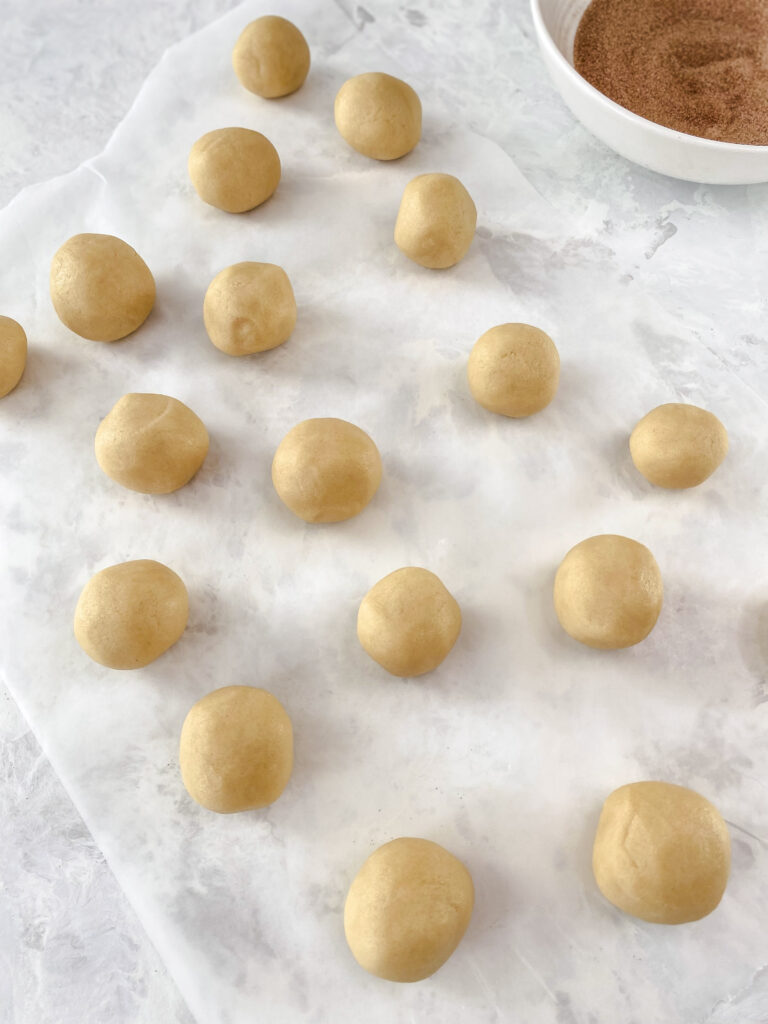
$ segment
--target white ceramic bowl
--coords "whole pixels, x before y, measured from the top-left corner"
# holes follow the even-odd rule
[[[712,184],[750,184],[768,181],[768,146],[743,145],[713,141],[674,131],[634,114],[617,104],[590,85],[573,67],[573,45],[577,27],[589,0],[531,0],[533,20],[543,58],[553,81],[571,111],[593,134],[621,155],[644,167],[679,179]]]

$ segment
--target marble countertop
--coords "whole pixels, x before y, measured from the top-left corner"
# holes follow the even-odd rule
[[[9,1024],[192,1024],[192,1017],[83,822],[5,686],[0,679],[0,815],[3,821],[0,893],[0,1023]],[[119,0],[104,0],[98,4],[76,0],[1,0],[4,58],[0,67],[0,206],[11,200],[21,188],[68,171],[101,150],[164,49],[235,5],[235,0],[160,0],[127,4]]]
[[[460,0],[367,1],[364,5],[338,0],[347,17],[349,33],[370,33],[406,69],[433,74],[434,86],[468,126],[496,140],[512,157],[537,190],[598,246],[612,247],[622,272],[652,290],[656,280],[678,279],[681,305],[696,303],[708,284],[731,272],[735,257],[746,245],[754,249],[764,224],[768,187],[718,188],[671,181],[630,165],[606,149],[576,124],[550,85],[538,56],[525,0],[483,0],[469,7]],[[192,1019],[78,814],[7,692],[0,692],[0,734],[4,751],[0,809],[5,822],[0,922],[0,1021],[16,1024],[79,1021],[188,1021]],[[123,4],[111,0],[97,5],[69,0],[29,0],[22,9],[6,0],[0,3],[6,59],[0,71],[0,204],[8,201],[24,186],[67,171],[100,150],[164,48],[236,4],[227,0],[201,0],[193,5],[176,0]],[[761,267],[746,270],[762,284]],[[762,360],[763,383],[768,379],[768,358]],[[610,244],[620,234],[621,246]]]

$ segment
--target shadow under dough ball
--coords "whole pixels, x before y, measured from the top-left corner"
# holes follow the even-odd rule
[[[638,422],[630,437],[630,452],[635,467],[651,483],[665,488],[678,489],[694,487],[705,481],[725,459],[729,444],[727,431],[719,419],[711,413],[697,406],[679,403],[670,403],[656,407]]]
[[[664,782],[648,781],[625,785],[609,795],[602,810],[593,847],[593,871],[599,889],[610,902],[626,913],[646,921],[663,924],[680,924],[697,920],[712,912],[718,905],[725,891],[730,869],[730,840],[726,823],[715,807],[706,799],[688,788]]]
[[[208,132],[195,142],[189,155],[188,168],[191,181],[200,198],[210,205],[229,213],[247,212],[263,203],[275,192],[281,178],[281,165],[277,151],[270,141],[259,132],[239,127],[227,127]]]
[[[54,308],[62,323],[79,336],[95,341],[108,342],[120,340],[133,332],[144,323],[154,305],[156,294],[155,282],[147,265],[132,247],[115,236],[103,234],[77,234],[63,244],[53,257],[50,273],[50,293]]]
[[[401,677],[419,676],[431,671],[441,664],[453,647],[461,630],[461,613],[458,603],[435,574],[423,568],[406,567],[389,574],[373,586],[363,599],[358,612],[357,632],[360,643],[368,655],[391,674]]]
[[[164,395],[131,393],[120,398],[98,427],[95,439],[95,454],[100,467],[106,475],[124,487],[143,493],[164,494],[176,491],[187,483],[199,470],[208,452],[209,438],[206,428],[197,415],[182,402]]]
[[[489,411],[514,418],[526,417],[545,408],[555,396],[559,384],[560,358],[554,342],[544,331],[526,324],[508,323],[491,328],[480,337],[471,351],[467,368],[468,380],[471,392],[476,401]]]
[[[74,631],[79,645],[94,661],[113,669],[136,669],[148,665],[176,643],[186,628],[188,616],[188,597],[186,588],[180,577],[167,566],[152,560],[135,560],[114,565],[95,574],[81,592],[75,612]]]
[[[211,342],[224,353],[235,357],[270,350],[284,343],[293,331],[298,316],[293,289],[287,274],[281,267],[268,263],[242,262],[223,269],[213,278],[206,292],[203,307],[204,323]]]
[[[234,685],[215,690],[194,704],[187,715],[182,728],[179,755],[182,778],[189,795],[203,807],[219,813],[233,813],[263,807],[274,802],[283,792],[291,776],[293,764],[293,736],[291,720],[280,702],[270,693],[260,688]]]
[[[344,930],[349,948],[359,965],[375,976],[395,982],[416,982],[431,976],[447,961],[459,944],[469,924],[474,904],[474,887],[469,871],[458,859],[438,844],[421,838],[398,838],[378,848],[365,862],[351,884],[344,907]]]
[[[418,144],[421,134],[422,108],[418,95],[406,82],[384,73],[372,72],[358,75],[345,82],[337,94],[334,104],[334,118],[339,133],[350,146],[363,155],[375,159],[385,161],[397,159],[411,151]]]
[[[27,356],[27,337],[21,325],[11,318],[6,316],[0,316],[0,398],[4,397],[12,391],[20,381],[26,366]]]
[[[235,45],[232,56],[233,67],[240,82],[248,90],[264,98],[278,98],[292,93],[299,89],[306,79],[310,66],[310,51],[304,36],[293,23],[279,16],[266,15],[251,22],[244,28]]]
[[[272,480],[278,496],[294,514],[310,523],[330,523],[348,519],[360,513],[372,499],[381,481],[382,467],[378,449],[370,437],[357,426],[337,418],[317,418],[303,421],[290,430],[277,447],[272,466]]]
[[[650,550],[637,541],[618,535],[598,535],[582,541],[569,551],[557,570],[554,586],[554,605],[559,621],[568,634],[585,645],[599,649],[620,649],[639,643],[651,632],[660,614],[663,600],[663,586],[660,570]]]
[[[454,176],[441,173],[428,173],[416,177],[409,182],[403,193],[394,231],[394,241],[403,253],[418,264],[431,269],[444,269],[457,264],[468,252],[474,236],[477,217],[475,204],[463,184]]]

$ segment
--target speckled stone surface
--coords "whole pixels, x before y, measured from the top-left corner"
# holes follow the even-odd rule
[[[0,818],[3,822],[0,859],[0,1021],[4,1024],[129,1024],[191,1024],[193,1019],[82,820],[0,678]],[[86,0],[0,0],[3,54],[0,69],[0,207],[23,187],[66,172],[101,149],[165,48],[235,5],[235,0],[159,0],[129,4],[108,0],[96,4]]]
[[[345,7],[348,34],[339,33],[339,47],[363,32],[412,74],[431,79],[433,88],[464,123],[502,145],[548,202],[561,211],[575,235],[590,236],[596,254],[648,292],[674,279],[679,307],[697,338],[730,371],[762,395],[768,385],[768,361],[765,354],[765,259],[739,260],[741,253],[764,254],[766,187],[719,189],[669,181],[624,163],[576,125],[547,82],[536,52],[525,3],[483,2],[469,8],[456,0],[414,5],[369,2]],[[11,914],[0,935],[3,961],[13,964],[10,1002],[0,988],[1,1009],[14,1022],[88,1020],[185,1020],[185,1011],[80,820],[30,736],[4,700],[10,783],[3,787],[8,848],[1,897]],[[194,25],[185,5],[170,3],[134,6],[50,3],[14,8],[3,24],[11,58],[0,71],[0,133],[7,142],[0,151],[0,181],[7,199],[23,184],[66,170],[99,149],[164,46],[230,5],[194,4]],[[766,1020],[764,969],[689,1024]],[[551,1001],[551,1020],[586,1022],[593,1019],[542,985],[541,999]],[[746,299],[754,303],[753,330],[726,345],[730,316]],[[750,639],[756,701],[763,699],[765,650]],[[674,771],[687,770],[684,741],[674,756]],[[536,967],[528,961],[526,981],[536,988]],[[765,844],[760,826],[746,844]],[[504,1007],[496,1007],[496,1020],[513,1020]],[[756,583],[755,608],[764,600]]]
[[[160,1024],[193,1024],[191,1015],[82,820],[4,686],[0,690],[0,819],[2,823],[2,866],[0,874],[0,1020],[5,1024],[73,1024],[144,1021]]]

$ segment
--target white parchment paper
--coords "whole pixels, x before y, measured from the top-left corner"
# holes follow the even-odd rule
[[[201,1024],[253,1022],[629,1022],[766,1021],[768,795],[767,707],[766,393],[749,334],[759,311],[752,295],[722,294],[728,322],[705,325],[669,291],[652,297],[615,273],[609,252],[570,234],[493,142],[468,133],[431,100],[431,82],[411,79],[425,101],[425,138],[414,153],[392,165],[369,162],[345,146],[332,125],[332,98],[344,78],[364,70],[398,71],[329,4],[283,4],[311,39],[314,68],[299,94],[270,104],[241,90],[228,59],[241,26],[269,8],[248,3],[167,53],[103,154],[70,175],[21,194],[0,216],[0,308],[27,328],[31,358],[21,386],[0,403],[0,517],[3,547],[0,669]],[[667,929],[626,918],[600,898],[590,873],[591,842],[601,802],[618,785],[647,777],[688,784],[714,800],[732,826],[733,876],[721,908],[700,923]],[[435,977],[401,987],[366,976],[346,950],[341,913],[347,887],[367,854],[398,835],[421,835],[442,843],[468,864],[478,890],[475,915],[459,951]],[[265,686],[282,700],[295,722],[296,767],[285,796],[266,811],[220,818],[191,803],[179,779],[176,742],[188,706],[211,689],[233,682]],[[572,544],[599,531],[624,533],[650,545],[663,571],[667,601],[658,626],[645,643],[624,652],[594,652],[568,639],[555,620],[550,591],[556,565]],[[79,591],[93,572],[127,558],[157,558],[181,573],[191,593],[191,624],[178,646],[145,670],[118,674],[90,662],[72,638],[72,615]],[[270,459],[280,439],[298,420],[319,414],[348,418],[368,431],[381,449],[385,479],[372,505],[354,521],[326,527],[306,526],[279,503],[270,484]],[[51,255],[66,238],[79,231],[111,231],[137,247],[159,284],[156,310],[138,334],[112,346],[79,340],[56,320],[46,288]],[[194,482],[173,496],[151,497],[123,490],[100,473],[91,447],[98,422],[126,391],[158,391],[186,401],[209,426],[212,451]],[[408,563],[437,571],[463,607],[464,631],[449,659],[433,675],[411,682],[391,678],[364,655],[354,636],[357,603],[377,578]],[[258,357],[232,360],[208,343],[200,316],[204,291],[216,271],[244,258],[279,263],[293,280],[299,308],[298,326],[287,345]],[[562,355],[562,384],[554,404],[520,423],[492,416],[471,401],[464,377],[473,340],[496,322],[533,322],[553,334]],[[635,421],[656,404],[674,399],[703,404],[727,423],[733,448],[709,483],[681,494],[651,488],[630,465],[626,439]],[[228,124],[262,130],[278,147],[285,173],[275,197],[251,214],[230,217],[199,202],[187,180],[186,153],[200,133]],[[434,169],[459,175],[479,206],[478,236],[465,262],[449,272],[428,272],[405,260],[391,240],[400,194],[411,176]]]

